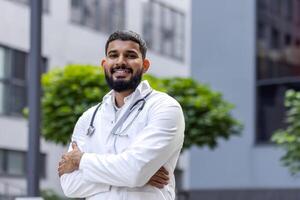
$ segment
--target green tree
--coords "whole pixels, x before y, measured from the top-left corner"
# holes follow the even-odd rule
[[[98,67],[79,65],[70,65],[63,68],[56,68],[43,75],[42,80],[42,85],[44,94],[42,100],[42,135],[48,140],[63,144],[67,144],[70,140],[74,125],[79,117],[85,110],[101,101],[103,97],[109,90],[107,86],[103,72]],[[146,74],[143,78],[148,80],[153,88],[167,93],[179,101],[183,108],[186,122],[186,127],[184,148],[188,148],[194,144],[201,147],[206,145],[213,149],[217,144],[217,139],[220,138],[228,139],[231,135],[240,133],[241,125],[230,113],[233,108],[233,105],[224,100],[221,94],[213,91],[206,85],[200,84],[189,78],[157,78]]]
[[[293,90],[287,90],[285,97],[285,107],[287,108],[286,115],[286,121],[287,127],[283,129],[278,130],[274,133],[271,140],[284,149],[285,153],[281,158],[281,162],[282,162],[284,166],[288,167],[289,171],[294,175],[300,171],[300,93]]]
[[[50,189],[46,189],[41,191],[41,195],[44,200],[66,200],[66,198],[62,197],[55,192],[54,190]]]

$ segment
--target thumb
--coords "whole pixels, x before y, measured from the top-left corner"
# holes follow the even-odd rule
[[[79,149],[75,140],[74,142],[73,140],[72,145],[72,149],[74,150],[78,150]]]

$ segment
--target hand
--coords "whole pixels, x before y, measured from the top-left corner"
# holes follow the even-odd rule
[[[161,167],[150,179],[147,184],[149,184],[150,185],[161,189],[162,188],[166,185],[168,184],[169,176],[168,176],[169,174],[167,170],[163,167]]]
[[[58,171],[59,177],[66,173],[70,173],[74,171],[79,169],[80,160],[81,160],[83,154],[84,153],[80,151],[76,143],[77,142],[72,142],[72,148],[73,150],[63,155],[60,162],[59,163]]]

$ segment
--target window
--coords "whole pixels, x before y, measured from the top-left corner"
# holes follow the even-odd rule
[[[272,134],[277,129],[285,127],[284,118],[285,109],[284,104],[284,97],[286,90],[291,89],[300,90],[300,44],[297,43],[300,33],[297,29],[297,22],[300,21],[300,15],[294,14],[300,12],[300,7],[294,7],[299,0],[286,0],[282,1],[278,0],[275,1],[257,0],[257,20],[256,25],[257,29],[256,74],[256,142],[269,142]],[[293,18],[299,18],[297,19],[290,20]]]
[[[50,0],[43,0],[43,6],[42,4],[43,9],[43,12],[49,12]],[[25,5],[29,6],[30,2],[30,0],[8,0],[10,1],[19,3]]]
[[[23,108],[27,105],[26,84],[26,79],[27,57],[28,57],[27,53],[17,50],[1,46],[0,45],[0,114],[13,115],[21,115]],[[44,72],[46,71],[47,59],[43,58],[42,63],[42,71]]]
[[[20,176],[25,174],[25,155],[23,152],[15,151],[7,151],[7,161],[6,159],[7,168],[6,170],[7,174],[12,175],[16,175]]]
[[[272,2],[273,3],[269,4],[273,13],[276,15],[280,15],[281,14],[280,10],[281,12],[282,4],[282,0],[272,0]],[[285,1],[287,0],[283,0]]]
[[[295,3],[296,10],[295,8],[296,12],[295,11],[295,16],[296,20],[295,18],[298,27],[300,27],[300,0],[297,0]]]
[[[26,169],[27,165],[26,153],[25,151],[21,151],[4,149],[0,149],[0,175],[3,176],[14,176],[25,177],[27,173]],[[47,177],[46,176],[46,154],[42,153],[40,155],[40,176],[43,178]]]
[[[293,10],[294,12],[293,7],[293,0],[284,0],[285,5],[284,6],[285,10],[284,8],[285,13],[284,11],[285,16],[288,21],[292,21],[293,19],[293,14],[294,14]]]
[[[144,2],[143,8],[145,15],[143,15],[143,35],[147,43],[147,46],[152,50],[160,53],[169,57],[177,59],[182,61],[184,58],[184,42],[185,34],[184,36],[185,26],[185,17],[183,13],[162,3],[152,0],[148,0],[150,1]]]
[[[3,151],[0,151],[0,175],[4,173],[4,155]]]
[[[124,29],[125,19],[125,0],[71,0],[71,20],[73,23],[81,25],[101,32],[110,33],[118,29]]]

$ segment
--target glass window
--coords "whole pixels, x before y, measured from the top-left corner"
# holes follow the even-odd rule
[[[22,81],[25,81],[26,77],[26,70],[27,58],[26,53],[19,51],[14,50],[13,54],[14,58],[12,61],[12,69],[11,67],[12,74],[12,78]]]
[[[176,13],[174,17],[178,20],[176,20],[175,31],[175,37],[174,35],[175,42],[174,53],[175,57],[181,60],[185,59],[184,58],[184,55],[185,43],[183,38],[185,38],[185,28],[184,15],[181,13]]]
[[[85,3],[83,5],[83,24],[90,28],[95,29],[96,27],[96,23],[98,19],[96,17],[96,12],[97,0],[85,0]]]
[[[107,0],[100,0],[98,3],[97,15],[99,20],[97,24],[97,30],[100,30],[102,32],[109,33],[109,31],[110,23],[111,23],[109,18],[110,16],[109,11],[110,13],[110,2]]]
[[[81,0],[72,0],[71,3],[71,11],[72,9],[71,16],[71,20],[74,22],[81,24],[82,22],[82,10],[81,12],[82,5],[81,5],[83,1]]]
[[[298,27],[300,27],[300,10],[299,12],[300,8],[300,0],[298,0],[295,2],[296,6],[295,4],[296,10],[295,8],[296,12],[293,13],[295,13],[295,17],[296,19],[295,20]]]
[[[27,105],[26,84],[27,55],[27,53],[17,50],[6,47],[0,46],[0,114],[6,114],[21,115],[23,108]],[[42,72],[46,72],[47,63],[47,59],[42,57]]]
[[[7,174],[12,175],[25,175],[25,154],[21,152],[13,151],[8,151],[7,156]]]
[[[40,156],[41,154],[40,160],[41,158],[40,163],[40,176],[44,178],[46,177],[46,172],[47,168],[46,170],[47,165],[46,160],[46,154],[41,153]]]
[[[161,8],[160,4],[156,3],[154,3],[151,1],[149,2],[153,4],[153,19],[152,17],[153,23],[153,50],[159,52],[161,52],[161,43],[162,45],[161,36],[161,12]]]
[[[71,0],[71,21],[78,24],[88,27],[92,29],[97,30],[104,32],[109,33],[118,29],[124,29],[125,19],[125,0]]]
[[[5,52],[4,48],[0,47],[0,80],[4,78],[5,76]]]
[[[257,30],[256,72],[256,93],[257,97],[256,116],[256,138],[257,142],[268,142],[271,136],[274,131],[285,126],[284,119],[284,114],[285,110],[284,105],[284,95],[286,90],[291,89],[300,90],[300,44],[297,44],[297,40],[300,36],[300,31],[298,31],[297,23],[300,17],[293,14],[294,13],[300,13],[300,7],[295,7],[293,6],[296,0],[277,0],[275,1],[257,0],[257,20],[256,24]],[[292,16],[298,18],[291,20]]]
[[[110,25],[109,31],[110,33],[118,29],[124,25],[125,21],[124,22],[125,12],[125,7],[124,0],[109,0],[110,3],[109,8],[110,14],[110,18],[109,16],[110,21],[109,25]],[[123,11],[121,12],[120,13],[120,8],[123,8]]]
[[[43,11],[45,12],[49,12],[50,10],[50,0],[43,0]]]
[[[2,150],[0,150],[0,174],[3,174],[4,172],[4,151]]]
[[[25,86],[11,85],[9,89],[11,90],[9,92],[10,96],[9,100],[10,98],[9,111],[12,113],[18,114],[22,113],[22,110],[26,107],[27,103],[26,93]]]
[[[294,15],[293,10],[293,0],[284,0],[283,2],[285,3],[284,8],[284,12],[285,16],[288,21],[292,21],[293,19],[293,13]]]
[[[5,93],[4,88],[5,90],[4,85],[4,83],[0,82],[0,113],[5,113],[5,105],[4,107],[5,103],[4,100],[5,102]]]
[[[143,15],[143,35],[146,41],[148,46],[150,50],[156,51],[164,55],[180,60],[184,60],[184,42],[185,34],[184,36],[185,26],[185,18],[183,13],[167,5],[153,0],[145,1],[143,8],[145,15]]]
[[[153,23],[152,16],[154,16],[153,13],[153,4],[148,2],[146,2],[143,4],[144,16],[143,14],[144,19],[143,28],[143,32],[144,38],[147,44],[147,47],[151,49],[153,49]]]
[[[173,13],[171,9],[167,7],[163,7],[161,11],[162,18],[162,24],[161,28],[162,38],[161,38],[163,42],[162,43],[162,53],[169,56],[174,56],[174,50],[173,52],[174,46],[174,40],[175,32],[174,34],[175,29],[175,25],[174,24],[175,20],[173,20],[174,18]]]
[[[20,176],[24,177],[26,175],[27,161],[26,157],[26,153],[27,152],[14,150],[0,149],[0,175],[9,176]],[[39,169],[40,177],[45,178],[46,176],[46,154],[42,153],[40,155],[40,160],[39,165],[40,163]]]

